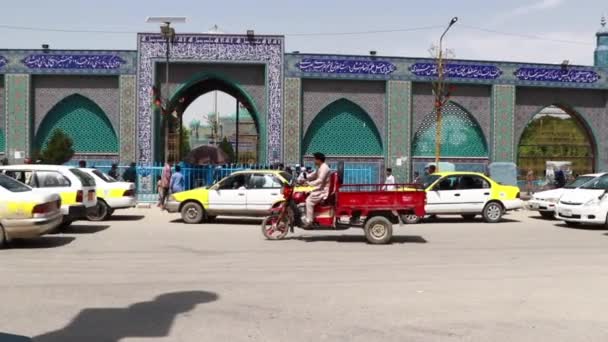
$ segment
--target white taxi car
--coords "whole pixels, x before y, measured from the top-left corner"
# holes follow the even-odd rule
[[[60,210],[61,202],[60,197],[55,194],[46,194],[35,191],[30,187],[7,176],[0,174],[0,248],[4,247],[11,239],[22,238],[34,238],[50,232],[62,222],[62,214]]]
[[[61,210],[63,214],[63,225],[66,226],[77,220],[86,219],[87,213],[95,211],[97,202],[95,180],[85,172],[77,168],[66,166],[34,164],[28,164],[24,165],[0,166],[0,172],[30,186],[40,192],[50,194],[58,194],[61,198]]]
[[[246,170],[233,173],[209,188],[204,187],[172,194],[166,204],[166,210],[171,213],[176,213],[180,212],[185,223],[191,224],[213,219],[217,216],[267,216],[273,204],[283,198],[281,190],[283,186],[291,181],[292,175],[284,171],[272,170]],[[296,187],[296,191],[310,191],[310,187]]]
[[[118,181],[107,174],[95,169],[87,168],[81,170],[85,172],[95,179],[97,194],[97,205],[96,212],[87,214],[87,218],[92,221],[101,221],[107,219],[113,214],[115,210],[135,207],[137,203],[135,195],[135,186],[133,183]]]
[[[556,210],[556,218],[565,222],[567,225],[574,226],[581,224],[604,225],[608,228],[608,174],[603,175],[594,179],[580,187],[563,195],[558,203]]]
[[[580,176],[573,181],[562,188],[549,190],[536,193],[531,198],[526,204],[526,209],[533,211],[538,211],[543,218],[554,218],[557,204],[563,195],[577,188],[598,177],[603,175],[603,173],[597,174],[588,174]]]

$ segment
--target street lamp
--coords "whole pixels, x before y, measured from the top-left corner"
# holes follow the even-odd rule
[[[160,32],[163,38],[165,38],[166,46],[165,88],[166,94],[164,98],[164,105],[160,107],[163,118],[161,121],[163,126],[163,131],[165,138],[165,151],[164,156],[165,162],[168,162],[169,154],[169,103],[170,99],[169,82],[170,47],[170,46],[175,36],[175,31],[171,24],[180,23],[186,23],[186,17],[146,17],[146,23],[161,23]],[[181,138],[178,144],[178,159],[181,152]],[[179,127],[180,135],[181,137],[181,127]]]
[[[439,171],[439,165],[441,149],[441,139],[442,117],[442,109],[449,98],[449,94],[446,92],[444,80],[443,42],[443,39],[454,24],[458,21],[458,17],[453,17],[441,36],[439,42],[439,49],[437,61],[437,80],[434,85],[436,118],[436,144],[435,165],[436,171]]]

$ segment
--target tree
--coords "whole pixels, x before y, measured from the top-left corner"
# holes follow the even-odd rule
[[[219,146],[219,147],[228,157],[230,161],[230,162],[234,161],[235,155],[235,153],[231,143],[228,141],[226,137],[224,137]]]
[[[60,129],[53,130],[53,132],[49,140],[47,145],[40,153],[40,159],[43,163],[48,164],[60,165],[65,163],[69,161],[74,155],[74,151],[72,147],[73,143],[72,139]]]

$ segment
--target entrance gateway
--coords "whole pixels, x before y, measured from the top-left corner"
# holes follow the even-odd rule
[[[258,163],[308,164],[311,153],[317,150],[326,154],[330,162],[345,161],[348,168],[364,176],[349,181],[382,181],[384,168],[391,167],[399,183],[408,181],[428,163],[433,161],[435,126],[431,83],[436,80],[437,72],[434,59],[359,55],[284,53],[285,37],[276,35],[200,34],[177,34],[170,48],[169,83],[165,88],[165,41],[159,33],[137,34],[137,50],[0,50],[0,158],[7,157],[11,163],[22,162],[44,147],[53,131],[61,129],[74,140],[75,159],[87,159],[91,165],[127,164],[134,161],[145,164],[163,161],[165,152],[161,115],[152,103],[154,86],[160,90],[162,97],[169,95],[171,109],[178,120],[186,106],[202,94],[217,90],[234,96],[249,115],[247,149],[253,149]],[[446,79],[455,88],[444,112],[441,159],[454,165],[457,170],[483,170],[492,162],[519,162],[523,168],[533,168],[538,177],[545,159],[571,161],[576,173],[608,169],[608,135],[599,134],[608,124],[608,29],[602,27],[598,33],[594,66],[459,60],[447,60]],[[196,141],[206,133],[198,128],[191,138]],[[548,114],[545,108],[559,108],[564,114]],[[561,137],[566,135],[572,138],[566,144]],[[233,121],[226,119],[225,125],[233,125]]]

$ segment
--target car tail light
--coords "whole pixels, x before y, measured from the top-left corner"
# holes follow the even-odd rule
[[[76,202],[78,203],[82,203],[83,201],[83,192],[82,190],[78,190],[76,194]]]
[[[126,190],[123,195],[125,197],[135,197],[135,190],[133,189],[128,189],[130,190]]]
[[[34,215],[37,214],[46,214],[52,212],[58,208],[56,206],[57,202],[49,202],[43,204],[37,205],[33,208],[32,212]]]

